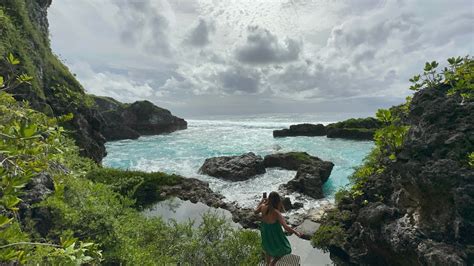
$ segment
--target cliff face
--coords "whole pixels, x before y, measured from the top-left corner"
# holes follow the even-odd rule
[[[105,122],[104,126],[102,127],[101,132],[107,140],[131,139],[135,139],[142,135],[153,135],[173,132],[177,130],[187,129],[187,123],[185,120],[172,115],[170,111],[156,106],[148,101],[138,101],[131,104],[123,104],[109,97],[103,97],[93,96],[98,110]]]
[[[50,48],[47,15],[47,9],[51,4],[51,0],[0,0],[0,57],[11,53],[21,60],[19,72],[30,74],[33,78],[30,86],[21,86],[10,92],[14,94],[17,99],[29,101],[32,107],[51,116],[59,116],[73,112],[74,118],[64,125],[71,133],[77,144],[81,149],[81,155],[89,157],[99,163],[106,154],[104,144],[106,140],[102,134],[108,131],[107,125],[109,124],[101,113],[92,96],[86,94],[82,86],[69,71],[65,65],[54,55]],[[177,125],[171,125],[162,131],[157,130],[155,121],[160,120],[163,114],[163,120],[168,121],[171,115],[167,110],[156,112],[157,107],[150,103],[148,104],[155,118],[151,121],[140,117],[146,113],[130,112],[136,115],[137,126],[143,130],[134,130],[141,133],[147,129],[154,128],[145,134],[154,134],[173,131],[172,129],[183,129],[183,119],[174,118]],[[8,69],[0,65],[0,75],[6,76]],[[117,136],[113,139],[129,138],[127,136]],[[115,121],[120,123],[128,119]],[[160,129],[165,128],[161,123]]]
[[[446,96],[447,87],[439,88],[425,89],[415,94],[405,122],[410,128],[403,145],[395,160],[386,160],[384,164],[385,170],[381,173],[371,175],[362,189],[363,195],[355,199],[349,196],[343,197],[336,208],[341,215],[340,224],[339,239],[327,245],[333,256],[342,258],[343,263],[350,263],[376,265],[466,265],[474,262],[474,171],[467,161],[468,154],[474,150],[474,102],[462,102],[460,95]]]

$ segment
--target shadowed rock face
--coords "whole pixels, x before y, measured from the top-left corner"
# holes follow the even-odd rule
[[[215,157],[206,159],[204,163],[199,170],[200,173],[209,175],[215,177],[224,179],[232,181],[239,181],[246,180],[256,175],[260,174],[264,174],[266,172],[262,157],[251,152],[246,154],[238,156],[227,156]]]
[[[131,104],[124,104],[108,97],[101,97],[95,96],[94,99],[96,103],[97,107],[105,122],[101,132],[108,141],[124,139],[135,139],[142,135],[154,135],[158,134],[169,133],[187,128],[187,123],[185,120],[172,115],[170,111],[156,106],[152,103],[148,101],[138,101]]]
[[[286,184],[282,185],[282,188],[290,191],[294,191],[302,193],[317,199],[324,197],[322,186],[328,179],[334,165],[332,162],[324,161],[317,157],[312,156],[305,152],[290,152],[288,153],[278,153],[265,156],[264,161],[265,167],[278,167],[290,170],[297,170],[296,176]]]
[[[339,211],[348,213],[348,219],[343,222],[344,238],[343,243],[328,247],[333,255],[337,255],[347,262],[370,265],[472,265],[474,259],[474,172],[467,162],[467,156],[474,148],[474,102],[469,102],[462,104],[460,95],[446,96],[447,87],[425,89],[415,94],[411,103],[409,112],[405,122],[410,128],[396,160],[384,160],[385,171],[370,176],[363,188],[363,197],[354,200],[350,197],[344,197],[338,205]]]
[[[324,125],[320,124],[314,125],[316,124],[298,124],[296,125],[291,125],[289,129],[275,130],[273,132],[273,136],[276,137],[299,136],[322,136],[326,135],[326,129]]]
[[[371,117],[366,118],[350,119],[325,126],[321,124],[303,124],[291,125],[289,129],[273,130],[273,137],[284,137],[307,136],[326,136],[329,138],[339,138],[357,140],[373,140],[375,131],[381,127],[382,123],[376,119]]]
[[[356,129],[336,128],[328,128],[327,133],[327,137],[330,138],[339,138],[357,140],[374,140],[375,130],[376,129],[372,130]]]

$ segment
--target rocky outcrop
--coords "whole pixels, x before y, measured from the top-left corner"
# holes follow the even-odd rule
[[[331,171],[334,165],[329,162],[323,162],[325,163],[314,165],[303,165],[299,167],[295,177],[286,184],[281,187],[290,191],[294,191],[299,192],[314,198],[319,199],[324,197],[323,188],[322,190],[323,185],[328,179]]]
[[[320,226],[320,224],[313,221],[309,219],[306,219],[294,229],[302,234],[302,238],[308,240],[313,236]]]
[[[305,136],[326,136],[329,138],[339,138],[357,140],[373,140],[374,138],[375,131],[381,127],[382,123],[376,119],[371,117],[366,118],[359,118],[355,119],[353,118],[325,126],[321,124],[303,124],[291,125],[289,129],[275,130],[273,132],[273,137]]]
[[[279,137],[300,136],[322,136],[326,135],[326,129],[324,125],[320,124],[312,124],[305,123],[305,124],[290,125],[289,129],[275,130],[273,132],[273,137]]]
[[[405,121],[410,128],[403,144],[393,160],[386,158],[380,158],[384,170],[369,176],[367,181],[361,189],[361,196],[355,199],[349,196],[343,197],[338,204],[336,211],[342,214],[340,219],[329,219],[321,225],[327,229],[334,225],[341,230],[338,238],[329,244],[328,248],[333,256],[337,256],[346,263],[369,265],[473,265],[474,258],[474,171],[467,161],[467,155],[474,150],[474,105],[472,101],[463,103],[460,95],[447,96],[447,85],[421,90],[414,95]],[[336,224],[329,222],[336,220]]]
[[[327,125],[326,129],[328,138],[339,138],[357,140],[373,140],[376,130],[382,127],[382,123],[376,119],[371,117],[366,118],[360,118],[354,119],[354,118],[339,122]]]
[[[101,132],[108,141],[124,139],[135,139],[142,135],[155,135],[165,133],[169,133],[187,128],[187,123],[185,120],[172,115],[170,111],[156,106],[152,103],[148,101],[138,101],[131,104],[123,104],[109,97],[104,97],[94,96],[95,103],[99,112],[102,116],[105,122]]]
[[[160,196],[163,198],[172,196],[177,197],[183,200],[188,200],[194,203],[199,202],[203,203],[211,207],[225,209],[231,212],[233,221],[240,224],[245,228],[258,228],[258,221],[260,221],[260,217],[254,213],[254,210],[249,208],[241,208],[233,203],[227,203],[223,201],[224,197],[220,194],[212,191],[209,187],[209,183],[192,178],[182,178],[178,184],[171,186],[162,186],[160,189]]]
[[[281,187],[282,188],[290,191],[294,191],[302,193],[317,199],[324,197],[322,186],[328,179],[334,166],[333,162],[324,161],[317,157],[312,156],[305,152],[290,152],[288,153],[278,153],[265,156],[264,161],[265,167],[278,167],[290,170],[297,170],[296,176],[286,184]]]
[[[266,172],[262,157],[251,152],[238,156],[227,156],[215,157],[206,159],[204,163],[199,170],[199,174],[200,173],[227,180],[234,181],[239,181],[246,180],[256,175],[260,174],[264,174]]]
[[[288,152],[286,153],[277,153],[266,155],[264,158],[264,164],[266,168],[273,167],[277,167],[282,168],[288,170],[298,170],[299,167],[305,164],[309,164],[318,163],[322,160],[317,157],[312,156],[305,152]]]
[[[376,129],[364,129],[342,128],[328,128],[327,133],[327,137],[330,138],[339,138],[355,140],[373,140],[374,138],[375,133]]]

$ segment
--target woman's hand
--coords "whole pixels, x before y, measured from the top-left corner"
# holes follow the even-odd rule
[[[295,230],[294,232],[296,236],[298,236],[300,238],[304,237],[303,236],[303,234],[302,233]]]

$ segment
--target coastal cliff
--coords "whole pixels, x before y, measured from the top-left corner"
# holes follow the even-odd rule
[[[47,9],[51,4],[52,0],[0,0],[0,42],[0,55],[4,57],[10,53],[20,60],[19,71],[32,77],[30,84],[24,84],[11,91],[17,100],[26,100],[30,103],[31,107],[52,117],[72,113],[74,118],[63,125],[68,130],[80,148],[81,155],[88,157],[99,163],[106,154],[105,145],[106,140],[113,140],[134,137],[141,135],[158,134],[186,128],[186,122],[182,119],[172,116],[169,111],[158,107],[149,102],[138,102],[130,105],[126,105],[113,100],[121,109],[116,115],[120,120],[112,120],[113,115],[103,115],[104,109],[96,103],[96,97],[87,94],[82,86],[52,51],[50,47],[47,13]],[[116,125],[125,122],[121,129],[131,135],[112,135]],[[8,76],[9,67],[2,65],[0,69],[0,75]]]
[[[187,128],[187,122],[183,119],[172,115],[170,111],[156,106],[152,103],[148,101],[138,101],[131,104],[127,104],[121,103],[109,97],[105,97],[93,96],[98,111],[105,122],[100,131],[107,141],[126,139],[135,139],[142,135],[153,135],[172,132]]]
[[[316,246],[328,250],[338,264],[389,265],[472,265],[474,257],[474,177],[472,153],[474,149],[474,104],[472,100],[472,79],[468,77],[467,83],[462,83],[462,90],[454,87],[457,91],[442,83],[418,91],[410,102],[405,103],[405,112],[396,114],[397,109],[380,111],[379,117],[392,119],[392,124],[376,134],[377,146],[353,176],[354,185],[351,189],[339,192],[336,196],[337,208],[327,213],[321,227],[313,238],[313,242]],[[389,153],[385,152],[384,144],[389,146],[389,134],[398,135],[404,138],[391,138],[396,142]],[[472,60],[466,59],[464,67],[472,71]]]

